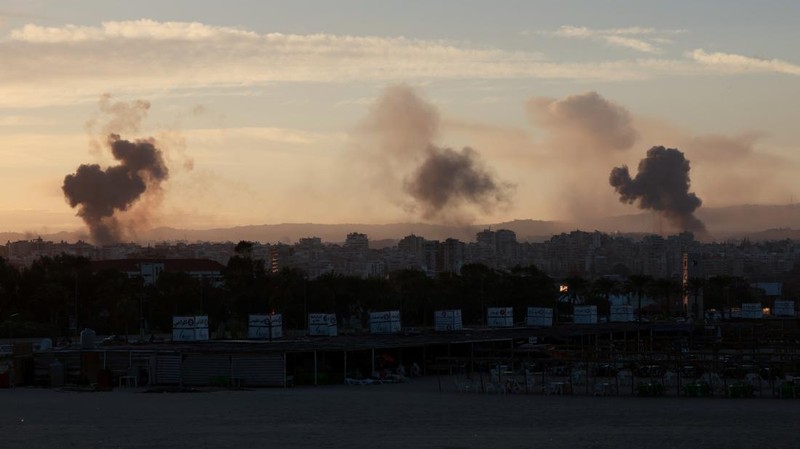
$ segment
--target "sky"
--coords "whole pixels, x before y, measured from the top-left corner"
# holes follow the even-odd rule
[[[587,224],[601,216],[636,213],[647,198],[624,195],[608,182],[614,168],[628,166],[633,183],[640,162],[657,145],[679,150],[687,163],[682,195],[706,208],[742,204],[790,204],[800,199],[798,105],[800,101],[800,4],[795,1],[412,1],[32,1],[0,0],[0,205],[0,230],[39,233],[110,226],[119,238],[135,237],[137,229],[161,226],[196,229],[274,223],[377,223],[422,222],[450,224],[493,223],[517,219],[559,220]],[[96,165],[96,177],[111,167],[138,189],[131,198],[118,198],[115,182],[85,184],[88,190],[64,190],[67,175],[80,184],[79,167]],[[116,141],[153,144],[159,170],[131,165],[111,153]],[[112,201],[120,204],[90,207],[86,201]]]

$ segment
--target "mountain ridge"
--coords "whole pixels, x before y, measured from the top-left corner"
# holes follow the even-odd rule
[[[159,227],[142,232],[134,241],[141,243],[160,241],[233,241],[248,240],[266,243],[294,243],[303,237],[320,237],[324,242],[336,243],[344,241],[348,233],[355,232],[367,234],[371,241],[383,241],[382,246],[412,234],[432,240],[454,238],[464,241],[474,241],[476,233],[484,229],[508,229],[515,232],[519,241],[539,242],[561,233],[577,230],[630,234],[671,234],[667,224],[658,214],[646,212],[635,214],[613,216],[596,220],[590,225],[572,222],[529,219],[520,219],[492,224],[450,225],[407,222],[403,223],[375,224],[344,223],[340,224],[292,223],[249,225],[204,229],[182,229],[170,227]],[[704,221],[713,239],[717,241],[729,239],[749,238],[755,240],[800,239],[800,204],[785,205],[741,205],[717,208],[704,208],[697,211],[697,217]],[[86,238],[86,230],[38,235],[27,232],[0,232],[0,241],[30,240],[40,237],[44,240],[72,242]]]

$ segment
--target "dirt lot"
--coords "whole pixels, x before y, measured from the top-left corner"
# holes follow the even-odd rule
[[[363,447],[398,448],[700,448],[798,448],[797,419],[800,414],[800,400],[664,397],[652,398],[618,397],[461,394],[455,391],[453,379],[442,378],[444,389],[440,394],[436,377],[403,384],[181,393],[143,393],[142,389],[120,389],[110,392],[82,392],[29,389],[0,390],[0,448],[268,448],[289,447],[355,448]]]

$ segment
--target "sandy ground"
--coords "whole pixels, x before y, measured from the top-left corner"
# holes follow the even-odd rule
[[[268,448],[289,447],[350,448],[645,448],[795,448],[800,447],[797,419],[800,415],[800,400],[663,397],[656,398],[569,396],[461,394],[455,391],[453,379],[442,377],[443,392],[439,393],[437,378],[427,378],[403,384],[363,386],[339,386],[190,393],[143,393],[141,389],[118,389],[111,392],[75,392],[25,388],[0,391],[0,448]]]

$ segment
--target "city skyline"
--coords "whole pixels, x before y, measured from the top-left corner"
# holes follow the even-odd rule
[[[800,195],[794,175],[798,170],[796,112],[800,55],[793,45],[800,33],[792,23],[800,9],[794,2],[772,2],[767,8],[745,2],[610,3],[603,8],[589,2],[422,2],[310,2],[162,3],[146,2],[129,5],[89,1],[75,3],[10,1],[0,8],[0,54],[9,69],[0,74],[0,168],[6,193],[0,201],[0,231],[46,233],[86,229],[66,199],[61,184],[83,164],[97,164],[103,169],[117,164],[106,147],[110,132],[130,140],[153,138],[166,166],[157,189],[114,212],[123,241],[139,230],[163,226],[194,229],[280,223],[425,223],[463,226],[526,219],[561,221],[587,226],[608,216],[640,213],[637,204],[622,204],[608,178],[613,168],[627,165],[633,174],[652,146],[679,150],[688,162],[688,196],[700,199],[699,210],[743,204],[792,204]]]

